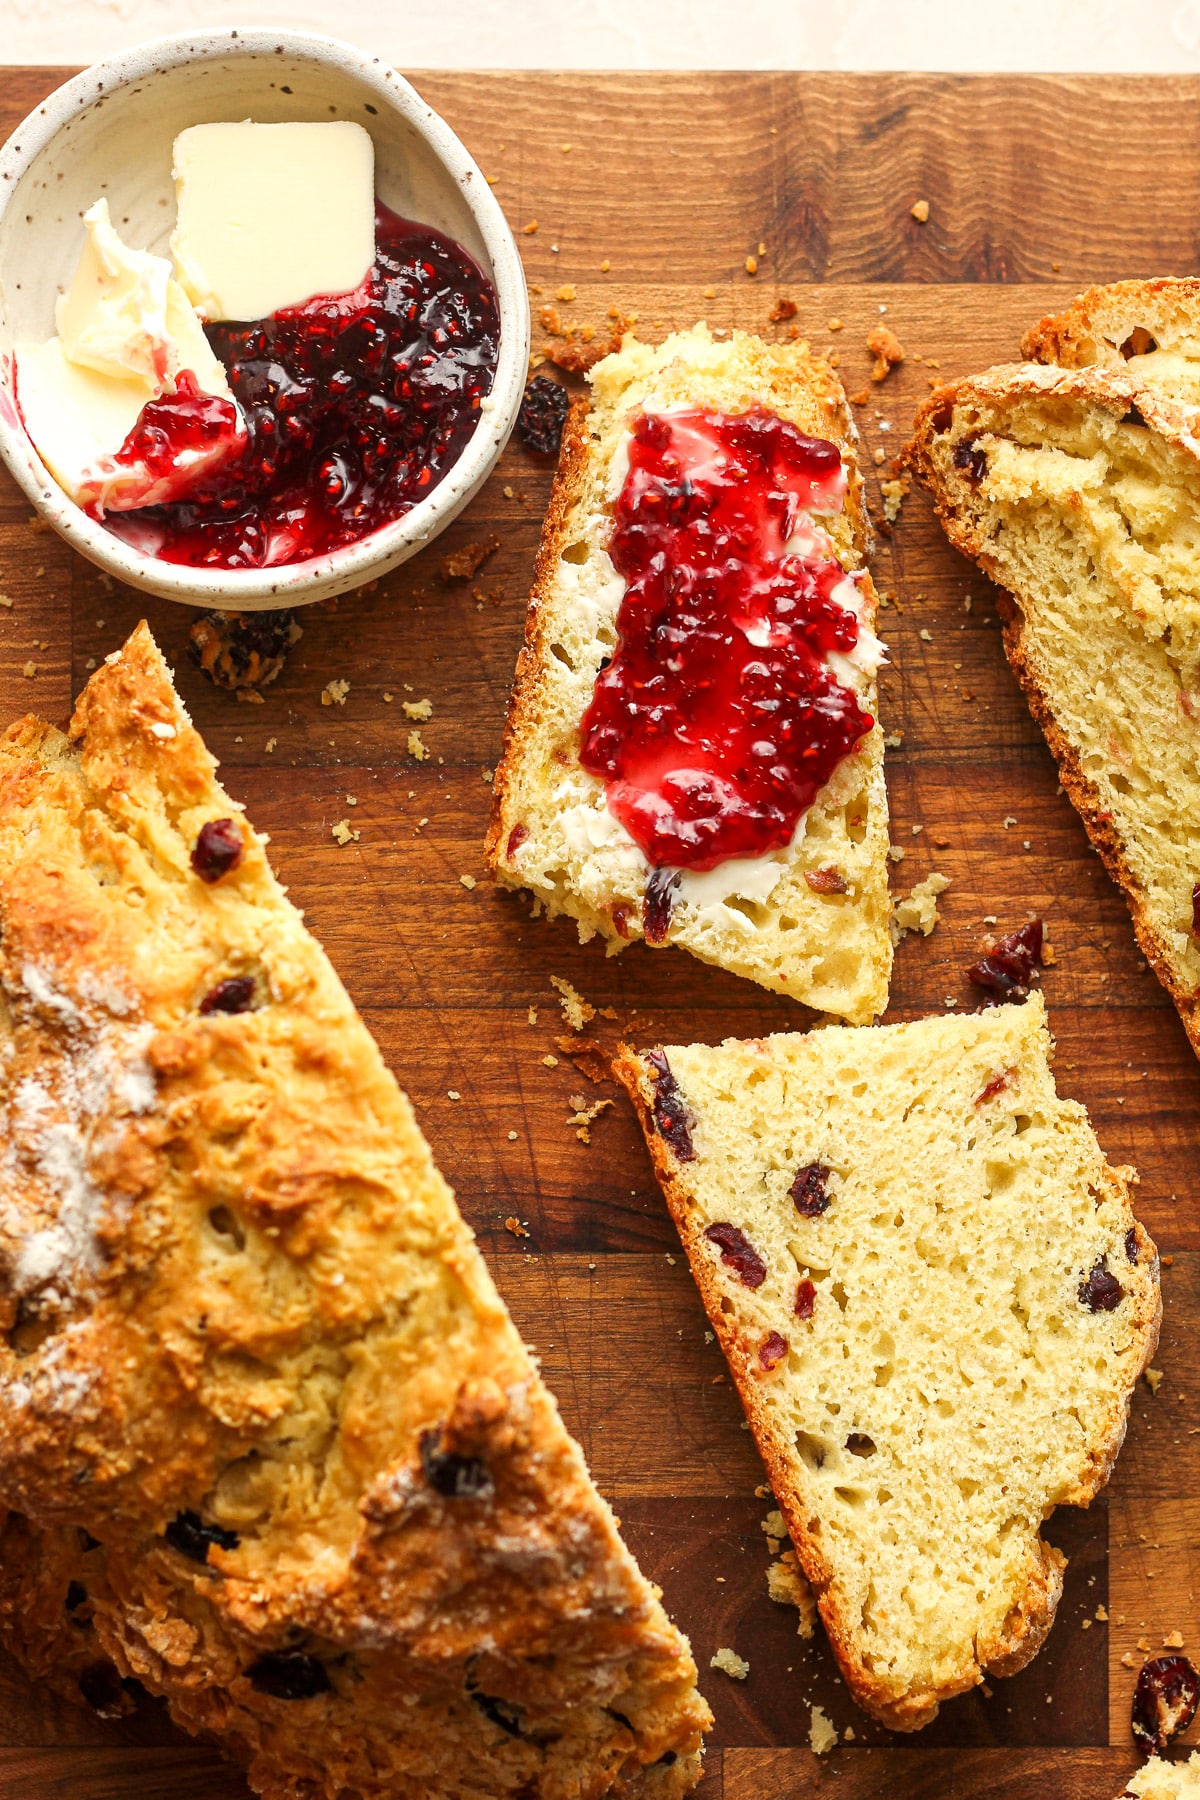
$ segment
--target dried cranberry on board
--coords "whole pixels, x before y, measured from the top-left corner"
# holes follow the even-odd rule
[[[695,1119],[683,1096],[664,1052],[656,1050],[647,1053],[646,1061],[655,1075],[652,1108],[656,1129],[680,1161],[693,1161],[696,1155],[691,1134]]]
[[[661,867],[653,870],[646,884],[642,908],[643,933],[647,944],[655,946],[663,944],[668,937],[676,894],[682,879],[678,871]]]
[[[1015,932],[999,939],[979,960],[966,969],[967,978],[976,986],[1007,1001],[1023,1002],[1028,996],[1030,988],[1037,979],[1043,951],[1043,921],[1034,919]]]
[[[830,1199],[825,1186],[831,1170],[818,1161],[799,1169],[788,1192],[800,1216],[811,1218],[819,1217],[828,1210]]]
[[[1092,1312],[1116,1310],[1125,1297],[1125,1291],[1117,1280],[1108,1269],[1106,1256],[1102,1256],[1084,1279],[1080,1281],[1077,1292],[1080,1302],[1087,1305]]]
[[[482,1459],[442,1450],[442,1429],[435,1427],[420,1433],[419,1447],[424,1477],[431,1487],[444,1497],[458,1499],[479,1499],[488,1497],[494,1490],[493,1477]]]
[[[563,429],[570,406],[570,396],[562,385],[544,375],[535,375],[528,385],[517,417],[517,429],[522,439],[531,450],[540,455],[557,456],[560,449]]]
[[[1162,1752],[1171,1740],[1188,1728],[1196,1712],[1200,1694],[1200,1676],[1188,1657],[1175,1655],[1159,1657],[1145,1663],[1139,1674],[1133,1700],[1131,1726],[1134,1739],[1147,1751]]]
[[[227,818],[209,821],[201,828],[191,855],[191,865],[195,873],[208,884],[214,884],[238,865],[243,855],[243,841],[240,829],[233,819]]]
[[[166,1526],[164,1533],[165,1541],[183,1555],[198,1563],[207,1563],[209,1550],[212,1545],[225,1550],[235,1550],[241,1541],[237,1532],[203,1520],[195,1511],[189,1509],[181,1512]]]
[[[294,1701],[312,1698],[330,1691],[331,1685],[325,1665],[316,1657],[303,1652],[284,1651],[264,1654],[246,1668],[245,1673],[256,1691],[277,1699]]]
[[[743,1231],[729,1222],[717,1222],[706,1227],[703,1236],[720,1250],[722,1264],[738,1277],[742,1284],[752,1289],[760,1287],[766,1278],[767,1270],[764,1260]]]
[[[799,1281],[794,1308],[795,1316],[802,1320],[811,1320],[814,1314],[815,1308],[816,1291],[814,1283],[806,1278]]]
[[[787,1354],[789,1349],[788,1340],[778,1331],[770,1331],[759,1346],[758,1357],[760,1367],[765,1371],[771,1371],[780,1363]]]
[[[988,462],[986,453],[970,440],[963,440],[955,444],[952,453],[952,463],[964,475],[967,482],[972,488],[977,488],[982,482],[988,471]]]
[[[230,977],[216,984],[202,999],[198,1008],[200,1015],[207,1016],[215,1013],[238,1014],[253,1009],[255,986],[253,977]]]

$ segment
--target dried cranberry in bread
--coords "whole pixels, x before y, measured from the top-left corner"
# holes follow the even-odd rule
[[[125,1676],[164,1696],[179,1724],[215,1739],[268,1800],[564,1800],[681,1795],[695,1783],[707,1715],[688,1650],[630,1556],[510,1319],[410,1111],[333,969],[272,876],[261,839],[222,788],[145,626],[88,683],[67,734],[28,717],[0,742],[0,1503],[11,1510],[0,1535],[0,1637],[29,1667],[108,1713],[126,1705]]]
[[[1004,647],[1093,843],[1128,900],[1140,946],[1180,1012],[1193,1046],[1200,1049],[1200,844],[1192,823],[1200,746],[1200,456],[1174,402],[1102,365],[1073,370],[1027,364],[1001,367],[938,389],[918,412],[905,458],[932,495],[948,539],[1003,587]]]
[[[591,398],[572,409],[541,545],[495,793],[487,859],[502,883],[529,889],[549,913],[574,917],[583,942],[600,934],[612,954],[632,940],[677,947],[819,1009],[863,1024],[885,1009],[891,963],[883,741],[875,716],[876,598],[865,564],[870,537],[850,411],[835,374],[802,344],[769,344],[739,331],[719,343],[700,325],[652,347],[629,338],[590,372]],[[820,474],[775,544],[781,452],[802,448]],[[625,606],[639,579],[628,572],[652,525],[661,534],[662,587]],[[748,503],[745,518],[727,529],[721,509],[757,479],[759,461],[772,471],[762,526]],[[631,456],[656,469],[648,428],[663,438],[661,478],[646,478]],[[653,777],[611,774],[623,757]],[[799,574],[779,570],[780,556],[801,560]],[[680,788],[671,810],[663,796],[673,780]],[[683,839],[702,838],[717,862]],[[791,436],[772,449],[770,430]],[[693,429],[699,416],[713,443]],[[805,482],[789,470],[798,497]]]
[[[615,1069],[635,1101],[664,1193],[736,1382],[787,1526],[848,1685],[861,1705],[894,1730],[926,1725],[946,1698],[1025,1665],[1046,1638],[1061,1590],[1064,1557],[1040,1538],[1041,1522],[1057,1504],[1086,1505],[1104,1484],[1123,1439],[1132,1389],[1156,1342],[1160,1310],[1157,1253],[1130,1210],[1128,1171],[1108,1167],[1082,1107],[1055,1094],[1042,997],[1027,1003],[885,1027],[847,1028],[620,1054]]]

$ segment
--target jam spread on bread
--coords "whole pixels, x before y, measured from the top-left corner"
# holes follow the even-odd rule
[[[607,783],[607,804],[653,865],[707,871],[730,859],[761,856],[789,844],[802,813],[874,723],[828,664],[830,653],[848,656],[860,641],[855,588],[810,513],[840,510],[845,482],[839,449],[758,406],[736,415],[694,410],[642,413],[630,428],[628,472],[616,501],[609,556],[626,585],[618,616],[616,649],[599,674],[582,726],[580,761]]]
[[[174,563],[233,569],[301,562],[353,542],[406,513],[430,492],[458,459],[478,421],[481,399],[491,390],[498,352],[499,318],[494,287],[463,249],[446,237],[377,206],[375,263],[358,290],[315,299],[261,321],[209,324],[205,333],[224,367],[248,429],[246,449],[177,502],[104,517],[108,528],[138,548]],[[196,384],[183,383],[145,408],[116,460],[155,457],[171,465],[178,451],[236,416],[230,403],[191,391]]]

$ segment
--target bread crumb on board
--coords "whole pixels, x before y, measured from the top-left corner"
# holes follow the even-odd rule
[[[906,933],[919,931],[926,936],[931,934],[939,920],[937,898],[950,886],[950,878],[935,871],[913,886],[909,894],[894,903],[890,927],[893,945],[898,945]]]
[[[415,702],[405,701],[402,705],[404,712],[410,720],[423,722],[429,720],[433,713],[433,705],[431,700],[427,697]]]
[[[334,824],[331,828],[331,834],[339,845],[344,846],[353,841],[358,841],[361,836],[360,830],[351,827],[348,819],[343,819]]]
[[[742,1658],[732,1648],[722,1647],[717,1650],[710,1661],[710,1667],[726,1674],[735,1680],[745,1680],[750,1672],[749,1662]]]
[[[904,362],[905,354],[903,346],[890,328],[880,323],[867,335],[866,346],[876,359],[871,372],[871,380],[876,383],[884,381],[894,367]]]
[[[572,1030],[578,1032],[595,1017],[596,1009],[583,998],[567,979],[557,976],[550,976],[551,984],[560,995],[560,1003],[565,1021]]]
[[[323,706],[335,704],[340,706],[344,704],[350,688],[350,682],[340,679],[333,679],[321,691],[321,702]]]
[[[768,1598],[779,1604],[795,1606],[798,1616],[797,1631],[800,1638],[809,1639],[814,1635],[817,1616],[817,1607],[810,1584],[800,1568],[794,1550],[789,1549],[769,1565],[767,1573]]]
[[[920,224],[926,224],[930,217],[930,202],[925,199],[917,199],[910,210],[911,217]]]
[[[811,1710],[809,1740],[811,1749],[818,1756],[826,1754],[838,1744],[838,1732],[820,1705],[813,1705]]]

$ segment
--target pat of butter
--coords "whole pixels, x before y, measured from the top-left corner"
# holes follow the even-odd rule
[[[249,122],[201,124],[182,131],[173,144],[178,219],[170,244],[181,284],[200,314],[207,320],[257,320],[320,296],[348,293],[360,285],[373,265],[375,249],[374,148],[369,134],[354,122],[260,124]]]
[[[84,214],[85,245],[70,286],[56,304],[56,324],[66,359],[119,381],[132,380],[151,384],[155,392],[171,386],[182,369],[192,370],[204,392],[230,397],[224,369],[206,340],[199,319],[172,272],[168,259],[127,247],[111,223],[107,200],[101,198]]]

